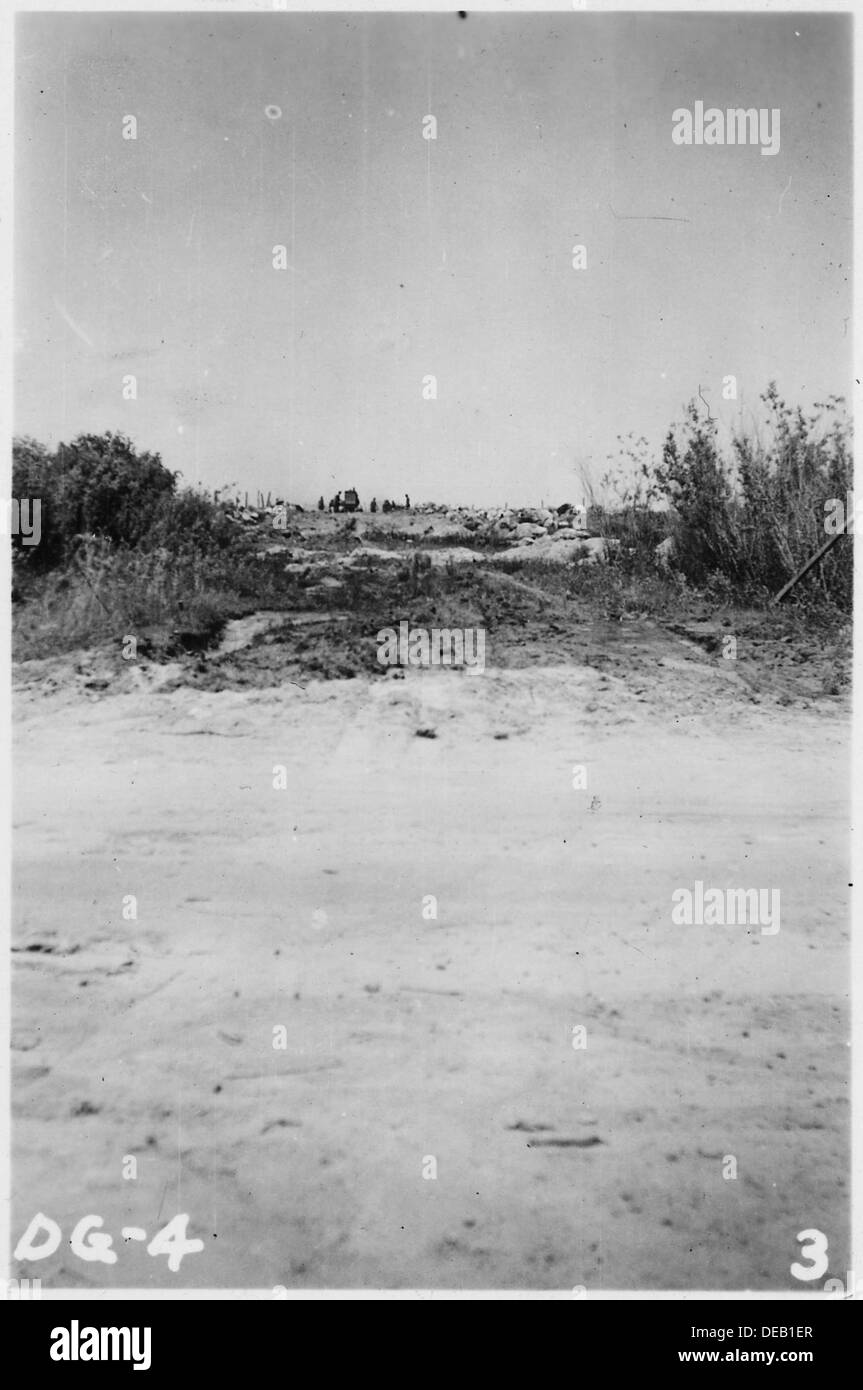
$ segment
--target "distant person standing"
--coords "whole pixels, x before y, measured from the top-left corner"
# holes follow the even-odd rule
[[[322,512],[325,510],[325,505],[324,500],[322,495],[318,499],[317,509]]]
[[[406,492],[405,497],[405,509],[408,510],[410,509],[410,499],[408,494]]]
[[[373,497],[371,500],[369,509],[371,513],[377,513],[377,505],[376,498]]]

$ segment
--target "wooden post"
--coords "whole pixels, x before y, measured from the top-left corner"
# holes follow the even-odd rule
[[[779,603],[796,585],[823,557],[846,531],[848,522],[847,514],[843,519],[840,529],[825,542],[814,555],[810,558],[799,572],[777,593],[772,601],[774,605]]]

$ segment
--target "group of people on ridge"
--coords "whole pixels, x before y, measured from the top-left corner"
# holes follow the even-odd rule
[[[355,489],[348,489],[343,500],[341,492],[337,492],[327,505],[324,500],[323,495],[319,497],[317,508],[320,512],[327,510],[331,512],[352,511],[363,511],[362,507],[359,501],[359,496]],[[410,498],[406,492],[403,508],[388,499],[383,500],[380,510],[385,513],[398,510],[410,510]],[[376,498],[372,498],[369,508],[370,513],[375,513],[379,510]]]

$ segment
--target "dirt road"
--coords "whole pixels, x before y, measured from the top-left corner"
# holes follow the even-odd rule
[[[13,1241],[41,1211],[63,1231],[56,1254],[12,1268],[49,1286],[366,1287],[807,1289],[790,1274],[803,1228],[827,1236],[830,1275],[843,1275],[848,1262],[848,1126],[847,719],[833,701],[801,708],[752,703],[680,647],[639,682],[589,666],[432,672],[238,692],[189,690],[19,695],[15,810],[14,1065],[15,1127]],[[672,924],[672,892],[694,884],[781,890],[781,929]],[[173,1273],[145,1244],[178,1213],[202,1244]],[[76,1221],[101,1216],[117,1261],[86,1261],[68,1245]]]

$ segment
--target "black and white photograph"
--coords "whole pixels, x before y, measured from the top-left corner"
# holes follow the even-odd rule
[[[308,9],[268,0],[257,5],[18,8],[12,17],[8,459],[2,507],[9,649],[8,1213],[7,1286],[17,1296],[323,1298],[438,1296],[832,1298],[859,1296],[852,1237],[852,620],[855,544],[853,247],[854,11],[617,8],[611,5]],[[98,1330],[74,1326],[51,1346],[55,1361],[98,1357]],[[790,1340],[764,1346],[763,1360],[806,1358]]]

